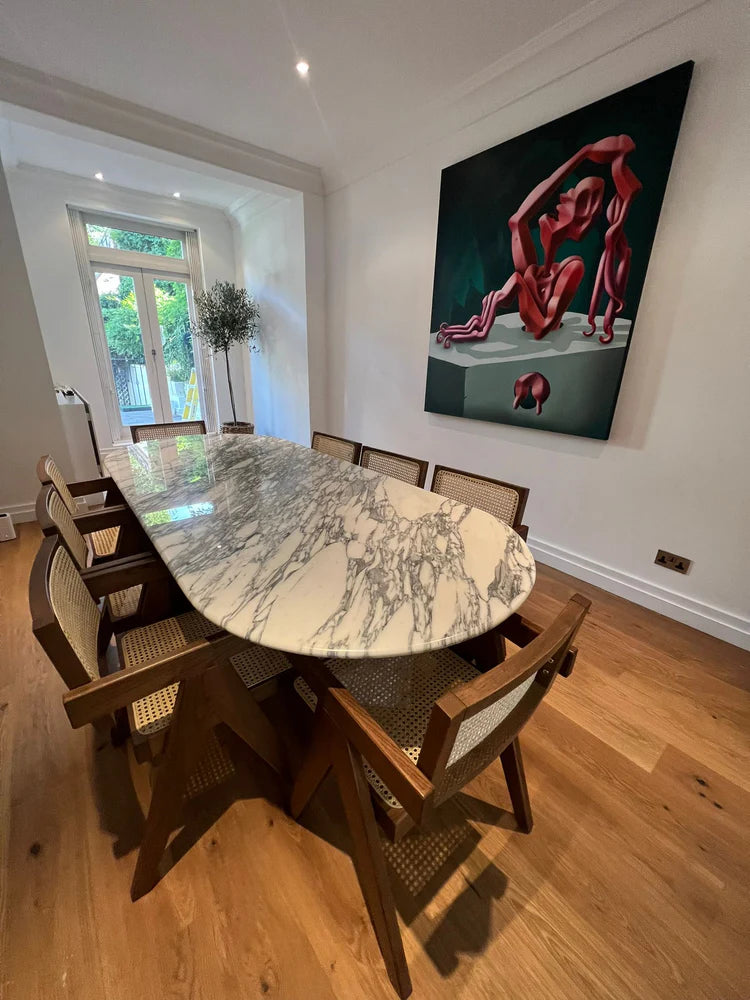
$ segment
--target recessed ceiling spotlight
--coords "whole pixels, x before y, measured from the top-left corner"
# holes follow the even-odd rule
[[[177,199],[180,199],[181,197],[181,193],[178,191],[177,191],[173,193],[173,197]]]
[[[102,172],[101,171],[97,171],[94,175],[95,179],[102,181],[104,180],[104,176]]]
[[[298,73],[301,77],[307,77],[310,68],[308,63],[304,60],[300,60],[296,65],[296,69]]]

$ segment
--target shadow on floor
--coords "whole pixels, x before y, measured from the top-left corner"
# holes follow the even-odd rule
[[[100,828],[114,838],[112,848],[115,857],[120,859],[139,847],[143,834],[144,816],[133,784],[125,745],[116,747],[102,734],[96,731],[92,750],[93,758],[91,767],[92,789],[100,821]]]
[[[216,822],[236,801],[262,797],[283,809],[284,792],[270,768],[256,757],[251,750],[226,727],[218,726],[205,754],[190,781],[183,805],[181,821],[165,853],[161,868],[162,877],[207,833]],[[148,780],[149,764],[136,764],[130,760],[126,746],[114,747],[107,738],[97,733],[93,746],[92,788],[100,820],[100,828],[114,838],[112,848],[114,857],[121,858],[140,848],[145,824],[144,810],[148,804]],[[146,787],[143,804],[136,792],[134,777]]]
[[[509,802],[499,759],[476,784],[481,796],[463,790],[439,808],[436,819],[426,831],[414,831],[395,846],[383,836],[381,840],[389,867],[397,910],[406,925],[410,927],[439,973],[446,978],[457,972],[462,955],[481,955],[492,942],[501,938],[507,926],[523,912],[549,878],[562,847],[573,835],[573,829],[555,830],[554,849],[544,852],[530,848],[534,861],[524,873],[523,885],[515,884],[513,902],[505,898],[511,882],[501,863],[506,850],[519,849],[532,837],[544,836],[544,819],[530,836],[519,831],[513,813],[493,802]],[[309,831],[351,857],[351,844],[335,780],[330,773],[298,821]],[[300,761],[305,740],[309,738],[309,714],[303,709],[294,723],[292,738],[298,742],[296,753]],[[434,916],[428,916],[431,904],[450,881],[457,894]],[[489,836],[500,829],[511,834],[498,850],[498,839]]]
[[[558,852],[536,853],[515,903],[502,905],[510,881],[500,865],[505,848],[489,853],[482,841],[491,830],[512,830],[511,836],[525,839],[527,835],[517,832],[513,813],[469,793],[460,792],[440,808],[434,822],[425,831],[415,831],[395,846],[383,837],[382,844],[389,865],[396,906],[404,922],[411,927],[441,976],[448,977],[457,971],[461,955],[480,955],[526,907],[550,875]],[[262,797],[284,811],[286,793],[271,770],[225,726],[217,728],[218,744],[208,753],[184,803],[182,824],[175,834],[162,862],[162,877],[188,853],[236,801]],[[113,852],[119,858],[139,848],[145,819],[133,787],[126,750],[106,743],[94,750],[94,790],[103,829],[114,837]],[[351,844],[335,780],[330,773],[298,821],[303,828],[351,857]],[[263,705],[287,743],[293,774],[303,758],[310,728],[309,712],[290,691],[284,689]],[[436,917],[426,916],[430,903],[450,880],[465,885]],[[483,796],[497,788],[499,798],[506,799],[499,762],[496,775],[482,785]]]

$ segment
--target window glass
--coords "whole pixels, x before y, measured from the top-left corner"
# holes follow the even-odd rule
[[[181,240],[121,229],[86,223],[87,238],[90,245],[133,251],[179,259],[184,259],[183,244]]]

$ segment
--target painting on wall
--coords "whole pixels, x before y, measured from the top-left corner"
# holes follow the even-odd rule
[[[609,434],[694,64],[687,62],[442,170],[425,407],[427,411],[603,439]]]

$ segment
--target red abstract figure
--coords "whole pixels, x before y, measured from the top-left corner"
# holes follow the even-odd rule
[[[628,135],[609,137],[585,146],[547,178],[535,187],[509,221],[515,271],[501,289],[489,292],[482,301],[482,311],[464,324],[453,325],[441,324],[436,340],[448,348],[454,340],[485,340],[494,322],[498,309],[518,298],[518,310],[527,330],[538,340],[559,327],[584,275],[584,262],[581,256],[571,256],[557,263],[553,257],[563,242],[569,239],[580,241],[589,231],[602,210],[604,180],[589,176],[561,195],[555,210],[539,218],[540,239],[544,250],[544,261],[539,265],[529,225],[529,220],[539,212],[569,174],[587,160],[600,164],[610,164],[616,191],[606,209],[608,226],[588,312],[589,330],[584,333],[589,337],[596,329],[596,315],[604,290],[609,297],[603,321],[604,333],[598,338],[604,345],[613,339],[613,321],[622,312],[632,253],[623,230],[633,199],[643,187],[625,161],[636,145]]]
[[[513,409],[517,409],[530,394],[536,403],[536,414],[541,416],[542,406],[549,396],[551,391],[550,382],[539,372],[530,372],[519,377],[514,384],[514,396]]]

